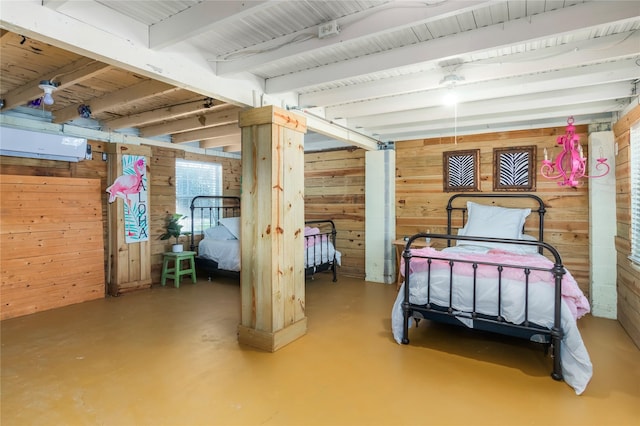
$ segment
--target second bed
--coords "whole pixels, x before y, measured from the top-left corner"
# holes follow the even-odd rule
[[[190,249],[197,252],[196,261],[196,268],[206,272],[210,275],[217,274],[238,276],[241,268],[240,247],[240,198],[227,196],[198,196],[193,198],[190,205],[191,215],[191,242]],[[318,272],[331,271],[333,275],[333,281],[337,282],[337,268],[341,261],[341,254],[335,247],[337,232],[333,220],[313,220],[305,222],[304,244],[305,276],[312,277]],[[202,229],[203,238],[196,244],[197,229]]]

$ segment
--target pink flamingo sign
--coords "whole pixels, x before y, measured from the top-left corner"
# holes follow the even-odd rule
[[[127,155],[122,156],[123,175],[119,176],[106,190],[109,194],[109,203],[115,202],[116,198],[121,198],[124,202],[125,240],[126,243],[135,243],[149,240],[148,200],[145,156]]]

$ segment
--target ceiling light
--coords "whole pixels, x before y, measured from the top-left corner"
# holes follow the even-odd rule
[[[455,105],[458,103],[458,98],[457,93],[453,90],[448,90],[443,97],[443,103],[448,106]]]
[[[43,100],[44,105],[50,105],[54,104],[54,100],[52,96],[53,91],[57,89],[57,84],[49,80],[42,80],[38,87],[44,91]]]
[[[442,100],[443,104],[449,106],[458,104],[458,96],[455,90],[455,87],[458,82],[464,81],[464,77],[460,76],[456,74],[447,74],[438,84],[443,85],[448,89],[444,95]]]

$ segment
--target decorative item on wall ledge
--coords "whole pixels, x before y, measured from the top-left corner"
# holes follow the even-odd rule
[[[443,153],[443,188],[445,192],[454,192],[479,191],[479,149],[474,150],[450,151]]]
[[[559,180],[557,185],[575,187],[581,184],[578,179],[583,178],[598,178],[606,175],[610,172],[610,167],[607,163],[607,159],[602,157],[598,158],[595,169],[601,172],[599,175],[589,176],[587,168],[588,164],[587,159],[579,142],[579,136],[575,134],[574,117],[570,116],[567,121],[566,134],[557,138],[557,144],[562,146],[562,149],[553,162],[548,159],[548,153],[546,147],[544,150],[544,159],[540,171],[543,176],[548,179]]]
[[[535,171],[536,157],[536,146],[524,146],[520,147],[500,148],[493,148],[493,191],[535,191],[536,187],[536,175]]]

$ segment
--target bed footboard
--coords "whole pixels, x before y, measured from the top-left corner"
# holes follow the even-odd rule
[[[402,344],[409,344],[408,332],[410,320],[428,319],[526,339],[552,346],[553,364],[552,378],[562,380],[560,349],[563,335],[561,323],[562,281],[566,272],[559,254],[555,248],[545,242],[422,233],[410,236],[403,251],[405,283],[404,287]],[[554,258],[553,262],[537,254],[536,261],[527,261],[527,255],[519,258],[519,263],[511,259],[507,261],[484,260],[468,256],[452,254],[428,248],[419,250],[410,249],[413,240],[429,237],[432,242],[443,240],[442,246],[448,241],[484,242],[533,246],[540,251],[547,251]],[[531,308],[533,296],[539,294],[551,295],[552,303],[549,324],[538,324],[535,319],[539,315]],[[540,277],[549,280],[549,284],[539,285]],[[515,307],[512,294],[517,294]],[[487,299],[489,292],[492,296],[491,300]]]
[[[331,270],[333,275],[333,282],[337,282],[337,265],[338,261],[337,257],[338,253],[336,247],[336,229],[333,220],[310,220],[305,222],[305,276],[313,278],[315,273],[324,271]]]

